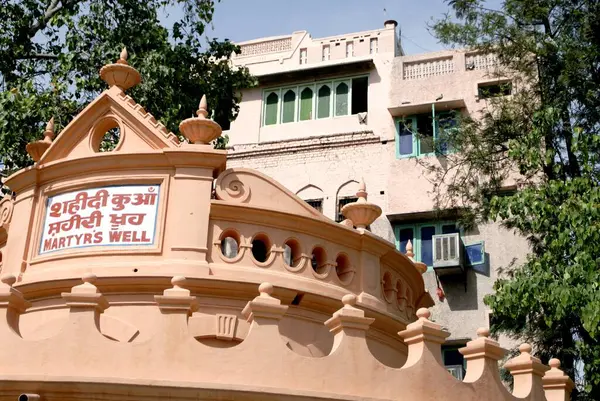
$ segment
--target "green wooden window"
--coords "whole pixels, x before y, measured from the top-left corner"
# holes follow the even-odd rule
[[[318,93],[317,117],[318,118],[326,118],[330,116],[331,98],[331,90],[328,85],[324,85],[319,88]]]
[[[268,125],[310,120],[317,118],[331,118],[337,116],[344,116],[366,112],[368,108],[368,76],[358,76],[335,80],[321,81],[314,83],[299,84],[298,86],[266,89],[263,96],[263,114],[262,125]]]
[[[336,91],[335,102],[335,115],[338,116],[348,115],[349,106],[349,86],[344,82],[340,82],[342,83],[337,84],[335,91]]]
[[[265,106],[265,110],[264,125],[272,125],[277,123],[277,119],[278,103],[279,97],[276,92],[271,92],[266,98]]]
[[[296,93],[290,89],[285,92],[283,96],[282,119],[282,123],[295,122],[296,98]]]
[[[303,89],[300,95],[300,121],[303,121],[312,119],[313,107],[313,90],[309,87]]]

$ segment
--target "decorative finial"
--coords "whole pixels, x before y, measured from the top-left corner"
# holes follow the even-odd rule
[[[359,199],[364,198],[364,200],[367,200],[367,196],[368,194],[366,191],[366,184],[363,176],[359,184],[359,188],[356,194],[356,195]]]
[[[259,290],[260,296],[269,296],[273,294],[274,290],[273,284],[266,282],[259,284]]]
[[[431,314],[431,312],[426,308],[419,308],[416,313],[416,314],[420,321],[421,320],[427,320],[430,318]]]
[[[405,253],[407,257],[412,258],[414,257],[413,248],[413,246],[411,241],[410,238],[407,242],[406,247],[406,253]]]
[[[195,114],[199,117],[194,117],[181,121],[179,128],[183,135],[193,144],[208,144],[221,135],[222,131],[221,127],[215,122],[207,118],[208,114],[208,108],[206,95],[203,95],[200,101],[198,110]]]
[[[522,343],[518,348],[521,354],[530,354],[532,350],[532,349],[531,345],[527,343]]]
[[[382,209],[377,205],[367,202],[367,198],[366,185],[363,177],[361,179],[358,190],[356,193],[358,200],[355,202],[347,204],[342,208],[342,214],[353,222],[358,229],[364,229],[376,220],[382,214]]]
[[[355,306],[357,302],[357,296],[354,294],[347,294],[342,297],[342,303],[346,306]]]
[[[127,65],[128,53],[126,49],[126,47],[123,47],[122,51],[121,51],[119,60],[117,60],[117,63]]]
[[[561,365],[561,364],[560,360],[556,358],[553,358],[549,360],[549,366],[554,369],[559,369]]]
[[[186,281],[186,277],[182,276],[174,276],[171,280],[171,284],[172,284],[174,288],[180,288],[184,285]]]
[[[54,115],[48,122],[45,129],[44,134],[44,140],[47,142],[52,142],[53,139],[55,134],[55,128]]]
[[[485,338],[489,337],[490,332],[488,328],[480,327],[482,328],[478,328],[476,332],[478,337],[482,337]]]
[[[113,64],[108,64],[101,68],[100,73],[100,77],[111,87],[116,86],[125,91],[141,82],[141,76],[137,70],[129,65],[127,61],[128,57],[128,52],[124,46],[120,54],[120,58]]]
[[[92,284],[97,281],[97,277],[95,274],[91,273],[87,273],[82,276],[82,282]]]
[[[55,127],[54,118],[53,116],[48,122],[44,131],[44,139],[32,142],[26,145],[26,150],[31,157],[35,162],[39,161],[45,152],[50,146],[54,137],[54,131]]]
[[[208,115],[208,113],[207,108],[208,110],[206,95],[203,95],[201,99],[199,104],[199,108],[196,113],[196,114],[199,118],[203,118],[205,119]]]
[[[12,287],[16,281],[17,280],[15,276],[12,274],[4,274],[0,279],[1,282],[8,285]]]

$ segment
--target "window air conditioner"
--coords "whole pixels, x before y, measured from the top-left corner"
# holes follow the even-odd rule
[[[434,270],[438,276],[461,274],[464,272],[464,246],[459,232],[448,234],[434,235],[432,239],[433,241],[433,266]]]

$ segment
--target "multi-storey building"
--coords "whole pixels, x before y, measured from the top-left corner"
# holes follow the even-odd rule
[[[230,140],[229,165],[254,168],[272,176],[326,216],[341,222],[343,205],[353,201],[360,178],[365,177],[371,200],[383,207],[383,215],[370,226],[372,232],[394,243],[400,251],[405,252],[408,241],[412,244],[415,259],[429,265],[424,282],[436,301],[434,318],[454,333],[444,347],[444,360],[460,377],[462,360],[456,349],[468,342],[477,327],[489,324],[490,312],[483,303],[484,296],[491,292],[499,268],[527,254],[526,241],[494,224],[488,224],[466,231],[457,226],[456,212],[435,210],[434,185],[422,162],[443,164],[446,151],[441,140],[445,130],[452,129],[461,114],[476,115],[487,103],[485,94],[512,90],[511,86],[491,76],[490,71],[497,64],[494,56],[458,51],[447,51],[407,56],[402,49],[395,21],[386,21],[382,29],[314,39],[304,30],[285,36],[263,38],[240,43],[242,53],[234,58],[234,64],[247,67],[258,79],[259,86],[244,91],[239,116],[227,132]],[[463,248],[463,260],[452,264],[443,260],[443,253]],[[395,288],[384,279],[382,290],[388,302],[396,302]]]

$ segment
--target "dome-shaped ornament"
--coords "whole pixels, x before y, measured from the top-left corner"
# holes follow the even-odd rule
[[[125,91],[130,88],[137,85],[141,82],[141,75],[136,69],[128,65],[127,61],[128,55],[126,48],[121,51],[120,58],[113,64],[108,64],[101,68],[100,73],[100,77],[110,86],[108,87],[116,86]]]
[[[208,144],[212,141],[220,136],[222,132],[222,129],[219,124],[207,118],[208,114],[206,96],[204,95],[200,101],[199,108],[196,113],[197,117],[188,118],[180,123],[179,127],[182,134],[193,144]]]
[[[55,135],[54,131],[55,129],[54,116],[48,122],[45,129],[44,134],[44,139],[33,142],[26,145],[26,150],[30,156],[35,162],[39,161],[45,152],[50,146]]]
[[[364,229],[375,221],[382,213],[382,209],[377,205],[367,202],[367,198],[366,185],[363,178],[356,194],[358,198],[356,202],[345,205],[342,209],[342,214],[353,222],[354,225],[359,229]]]

